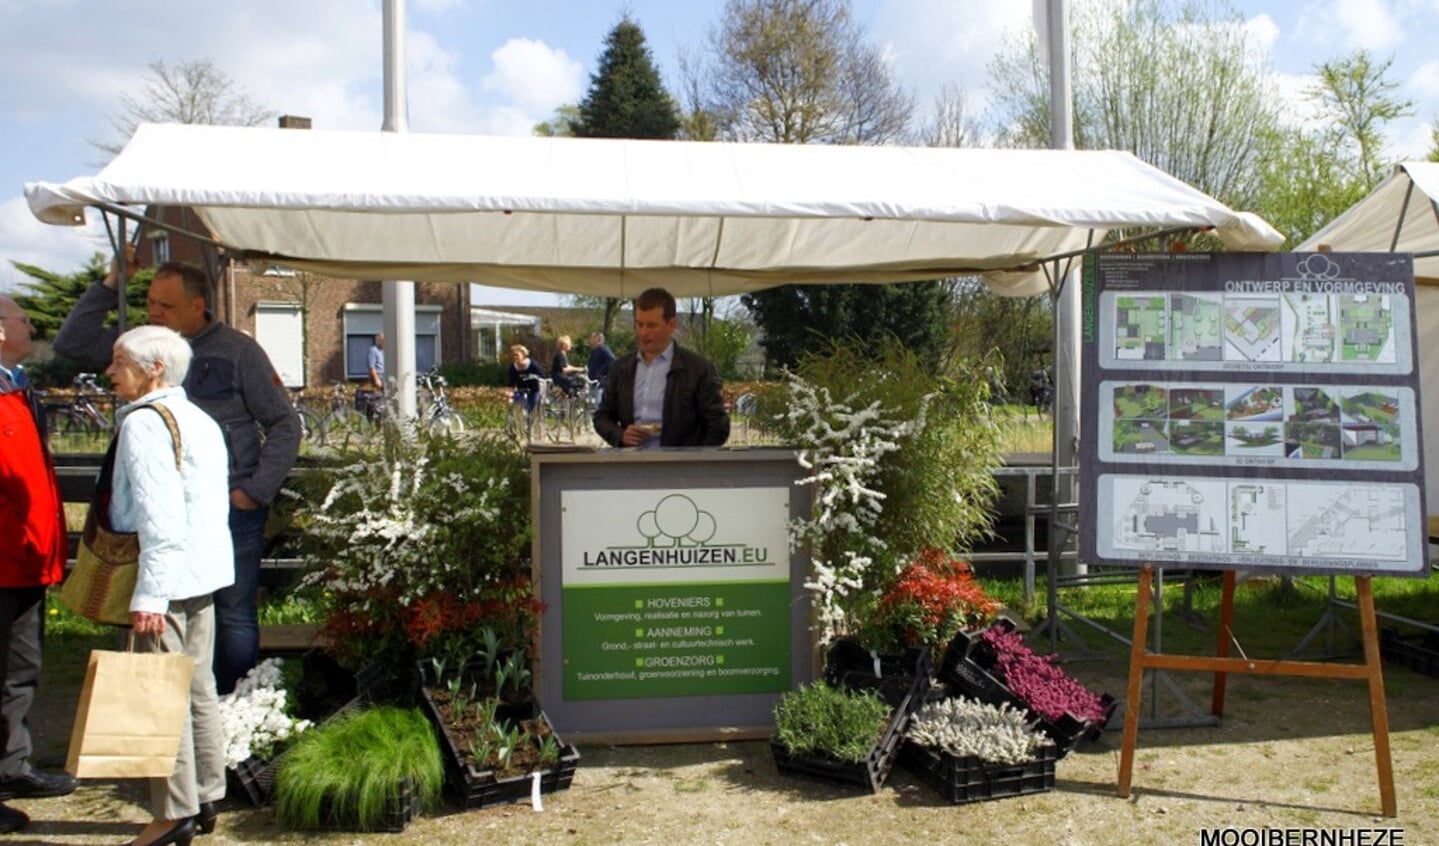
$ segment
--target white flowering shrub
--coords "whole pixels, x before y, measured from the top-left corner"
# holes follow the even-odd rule
[[[288,712],[288,695],[283,685],[283,658],[269,658],[253,668],[238,682],[234,691],[219,698],[219,712],[225,743],[225,759],[228,767],[233,768],[251,757],[271,758],[279,746],[310,727],[310,721],[293,718]]]
[[[766,416],[780,441],[796,448],[815,496],[812,514],[791,521],[791,545],[810,552],[813,567],[807,585],[815,604],[819,634],[826,643],[838,634],[855,634],[872,615],[879,598],[905,565],[925,549],[958,551],[987,532],[991,518],[989,505],[998,489],[991,470],[1000,463],[998,430],[988,412],[984,382],[958,365],[949,376],[937,374],[934,367],[892,339],[870,351],[852,343],[838,343],[807,356],[788,379],[780,406],[768,406]]]
[[[1039,750],[1051,742],[1029,724],[1026,713],[1012,708],[1006,703],[998,707],[963,697],[955,697],[925,704],[912,720],[906,734],[907,738],[918,745],[939,750],[957,758],[974,756],[988,763],[1014,765],[1034,761]]]
[[[512,444],[497,435],[457,438],[426,432],[387,421],[381,446],[345,452],[338,464],[316,469],[301,480],[293,522],[301,530],[308,571],[301,583],[321,587],[322,631],[336,657],[350,667],[372,662],[385,667],[407,666],[417,655],[448,649],[486,625],[495,628],[509,646],[527,644],[539,609],[528,579],[530,532],[528,470],[523,454]]]

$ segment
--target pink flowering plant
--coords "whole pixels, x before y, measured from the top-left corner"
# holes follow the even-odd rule
[[[1057,720],[1067,713],[1083,722],[1096,722],[1106,719],[1105,707],[1100,696],[1088,690],[1078,681],[1064,672],[1054,661],[1054,656],[1042,656],[1033,652],[1016,631],[1002,626],[993,626],[982,635],[981,640],[994,650],[996,661],[995,668],[1002,682],[1032,710],[1051,721]]]

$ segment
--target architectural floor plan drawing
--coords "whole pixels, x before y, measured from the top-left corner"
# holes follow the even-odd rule
[[[1230,551],[1239,554],[1266,555],[1287,555],[1286,506],[1286,487],[1281,484],[1258,482],[1234,484],[1230,489]]]
[[[1113,477],[1113,502],[1115,506],[1116,525],[1113,537],[1115,548],[1160,552],[1223,553],[1227,546],[1224,534],[1224,486],[1222,482],[1138,477]]]
[[[1289,550],[1291,555],[1322,558],[1349,558],[1403,560],[1406,549],[1405,512],[1406,504],[1402,490],[1392,486],[1368,485],[1310,485],[1290,483]]]

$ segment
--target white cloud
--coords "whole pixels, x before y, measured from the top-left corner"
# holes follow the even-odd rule
[[[1335,23],[1351,49],[1362,49],[1381,52],[1389,51],[1404,40],[1404,33],[1394,9],[1384,0],[1334,0],[1332,7]]]
[[[1033,27],[1032,4],[1007,0],[885,0],[869,29],[871,40],[882,45],[898,77],[914,90],[919,115],[928,116],[935,96],[947,84],[954,84],[965,94],[967,106],[978,113],[988,105],[986,86],[989,63],[1008,37],[1028,37]]]
[[[40,222],[32,214],[22,196],[0,202],[0,290],[10,290],[23,281],[29,281],[29,277],[14,268],[12,262],[31,264],[61,274],[69,274],[81,269],[95,252],[110,252],[99,215],[92,211],[87,217],[87,225],[83,228],[48,225]]]
[[[1243,26],[1245,34],[1253,45],[1268,55],[1272,55],[1280,36],[1280,28],[1276,21],[1267,13],[1262,13],[1253,18],[1246,20]]]
[[[578,100],[581,95],[586,77],[583,65],[571,58],[562,50],[550,47],[541,41],[525,38],[511,38],[491,54],[493,69],[481,79],[483,91],[491,92],[540,119],[547,117],[559,104]]]

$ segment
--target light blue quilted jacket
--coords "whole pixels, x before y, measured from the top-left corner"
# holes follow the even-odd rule
[[[228,455],[221,431],[212,418],[188,400],[181,386],[158,389],[121,408],[117,414],[119,429],[110,508],[111,525],[117,531],[137,531],[140,545],[139,573],[130,611],[164,613],[171,601],[209,594],[234,582],[233,549],[228,527],[229,515]],[[163,404],[172,412],[181,434],[182,468],[176,472],[171,434],[160,413],[139,407],[149,403]]]

